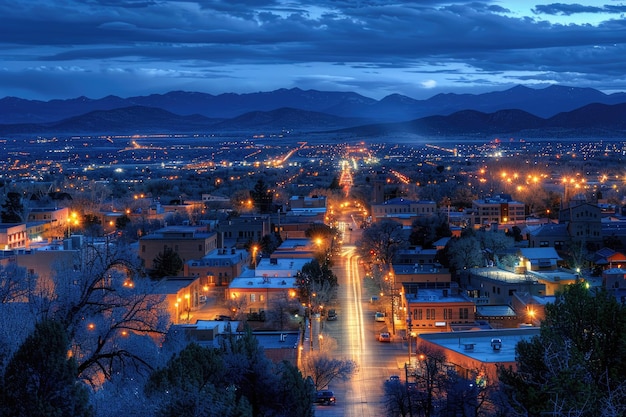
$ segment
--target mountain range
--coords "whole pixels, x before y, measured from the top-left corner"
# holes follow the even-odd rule
[[[377,101],[351,92],[327,92],[294,88],[247,94],[210,94],[181,91],[128,98],[110,96],[95,100],[84,97],[64,100],[39,101],[8,97],[0,99],[0,135],[30,134],[185,133],[251,132],[274,133],[279,131],[314,132],[328,132],[372,136],[387,135],[399,132],[433,136],[482,136],[499,134],[524,135],[528,137],[572,137],[623,136],[626,131],[626,93],[605,94],[595,89],[555,86],[539,89],[517,86],[507,90],[480,94],[438,94],[426,100],[416,100],[396,93]]]

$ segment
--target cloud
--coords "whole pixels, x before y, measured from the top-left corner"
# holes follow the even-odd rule
[[[595,85],[604,77],[608,86],[623,71],[619,54],[625,53],[626,21],[618,14],[626,11],[623,5],[599,5],[591,1],[570,4],[556,3],[535,5],[524,14],[514,7],[520,2],[427,0],[421,2],[326,0],[313,1],[249,0],[179,1],[115,0],[64,1],[32,0],[22,2],[0,1],[0,59],[15,81],[21,80],[20,71],[42,80],[35,85],[43,85],[45,78],[60,77],[63,72],[55,68],[84,68],[83,76],[62,82],[70,91],[105,89],[133,92],[160,84],[161,89],[180,88],[182,82],[207,89],[240,88],[270,89],[282,82],[284,87],[304,85],[333,88],[358,88],[360,93],[380,95],[393,92],[393,84],[414,91],[459,87],[464,88],[473,80],[479,85],[530,81],[537,74],[558,74],[560,79]],[[590,15],[602,20],[593,26],[581,20],[560,24],[542,20],[541,16]],[[103,82],[95,82],[100,89],[88,85],[100,76]]]

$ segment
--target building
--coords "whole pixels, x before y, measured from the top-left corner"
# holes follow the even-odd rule
[[[25,223],[0,223],[0,250],[10,250],[20,248],[25,248],[28,241],[28,237]]]
[[[270,216],[266,215],[256,215],[252,216],[247,216],[231,217],[225,221],[221,221],[216,225],[215,230],[219,236],[219,247],[230,247],[234,246],[241,247],[248,243],[255,242],[260,242],[263,236],[270,234],[271,230],[271,225]]]
[[[225,286],[229,285],[233,278],[239,276],[242,272],[244,268],[250,261],[250,255],[248,251],[243,249],[229,248],[231,249],[214,249],[203,257],[199,259],[194,259],[187,261],[184,265],[183,275],[187,277],[199,277],[201,286]]]
[[[406,249],[402,249],[397,252],[394,258],[394,264],[433,265],[437,263],[436,259],[438,250],[437,248],[431,249],[424,249],[420,246],[414,246]]]
[[[374,221],[378,221],[384,218],[403,219],[409,219],[411,223],[417,217],[422,217],[435,215],[436,211],[436,205],[435,201],[423,200],[416,201],[403,198],[394,198],[379,204],[372,204],[371,209],[371,214]]]
[[[432,332],[450,331],[456,325],[471,326],[475,323],[475,304],[469,297],[459,292],[457,287],[439,289],[425,288],[419,288],[418,284],[403,283],[403,305],[406,309],[407,321],[410,325],[411,331],[418,334]]]
[[[217,233],[208,230],[207,226],[169,226],[158,230],[151,234],[141,237],[139,241],[139,256],[142,261],[143,266],[147,269],[153,269],[154,265],[153,261],[159,254],[164,252],[167,248],[176,252],[184,263],[189,260],[200,259],[207,255],[211,251],[217,249]]]
[[[513,224],[525,222],[525,204],[517,201],[513,201],[510,195],[506,194],[502,194],[489,198],[475,200],[472,202],[471,217],[471,222],[474,228],[487,227],[495,223],[499,225],[506,224]]]
[[[511,305],[512,296],[516,292],[523,292],[538,296],[545,296],[546,291],[546,287],[544,283],[540,283],[538,279],[525,274],[520,274],[495,267],[487,267],[483,268],[474,268],[468,269],[466,274],[461,275],[461,287],[465,289],[469,297],[475,301],[476,305],[503,305],[507,306]]]
[[[393,264],[393,274],[396,282],[403,283],[423,283],[425,288],[429,287],[434,288],[449,288],[451,280],[451,275],[448,269],[442,267],[438,264],[421,264]]]
[[[528,328],[504,329],[420,334],[418,338],[418,343],[444,352],[448,365],[460,375],[468,379],[475,379],[478,383],[483,377],[492,382],[497,381],[497,366],[502,365],[508,368],[517,369],[515,347],[519,341],[528,340],[539,334],[540,329],[536,327]]]

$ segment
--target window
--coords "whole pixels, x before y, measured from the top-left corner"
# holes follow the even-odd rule
[[[418,309],[416,310],[417,312],[417,318],[418,320],[422,320],[423,318],[423,314],[422,309]]]
[[[459,315],[461,320],[467,320],[469,316],[468,313],[468,308],[459,308]]]
[[[250,293],[250,302],[254,303],[256,300],[256,296],[253,292],[251,295]]]
[[[451,320],[452,318],[452,310],[451,308],[449,309],[443,309],[443,316],[444,320]]]

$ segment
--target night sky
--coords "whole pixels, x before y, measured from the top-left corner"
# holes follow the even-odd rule
[[[179,90],[212,93],[245,93],[297,87],[327,91],[353,91],[378,100],[394,92],[422,100],[439,93],[478,93],[509,88],[520,83],[537,89],[553,84],[595,88],[608,93],[626,90],[626,2],[612,0],[550,3],[536,0],[498,1],[311,0],[307,1],[251,0],[162,1],[158,0],[0,0],[0,95],[43,100],[84,96],[97,99],[111,94],[126,97]]]

